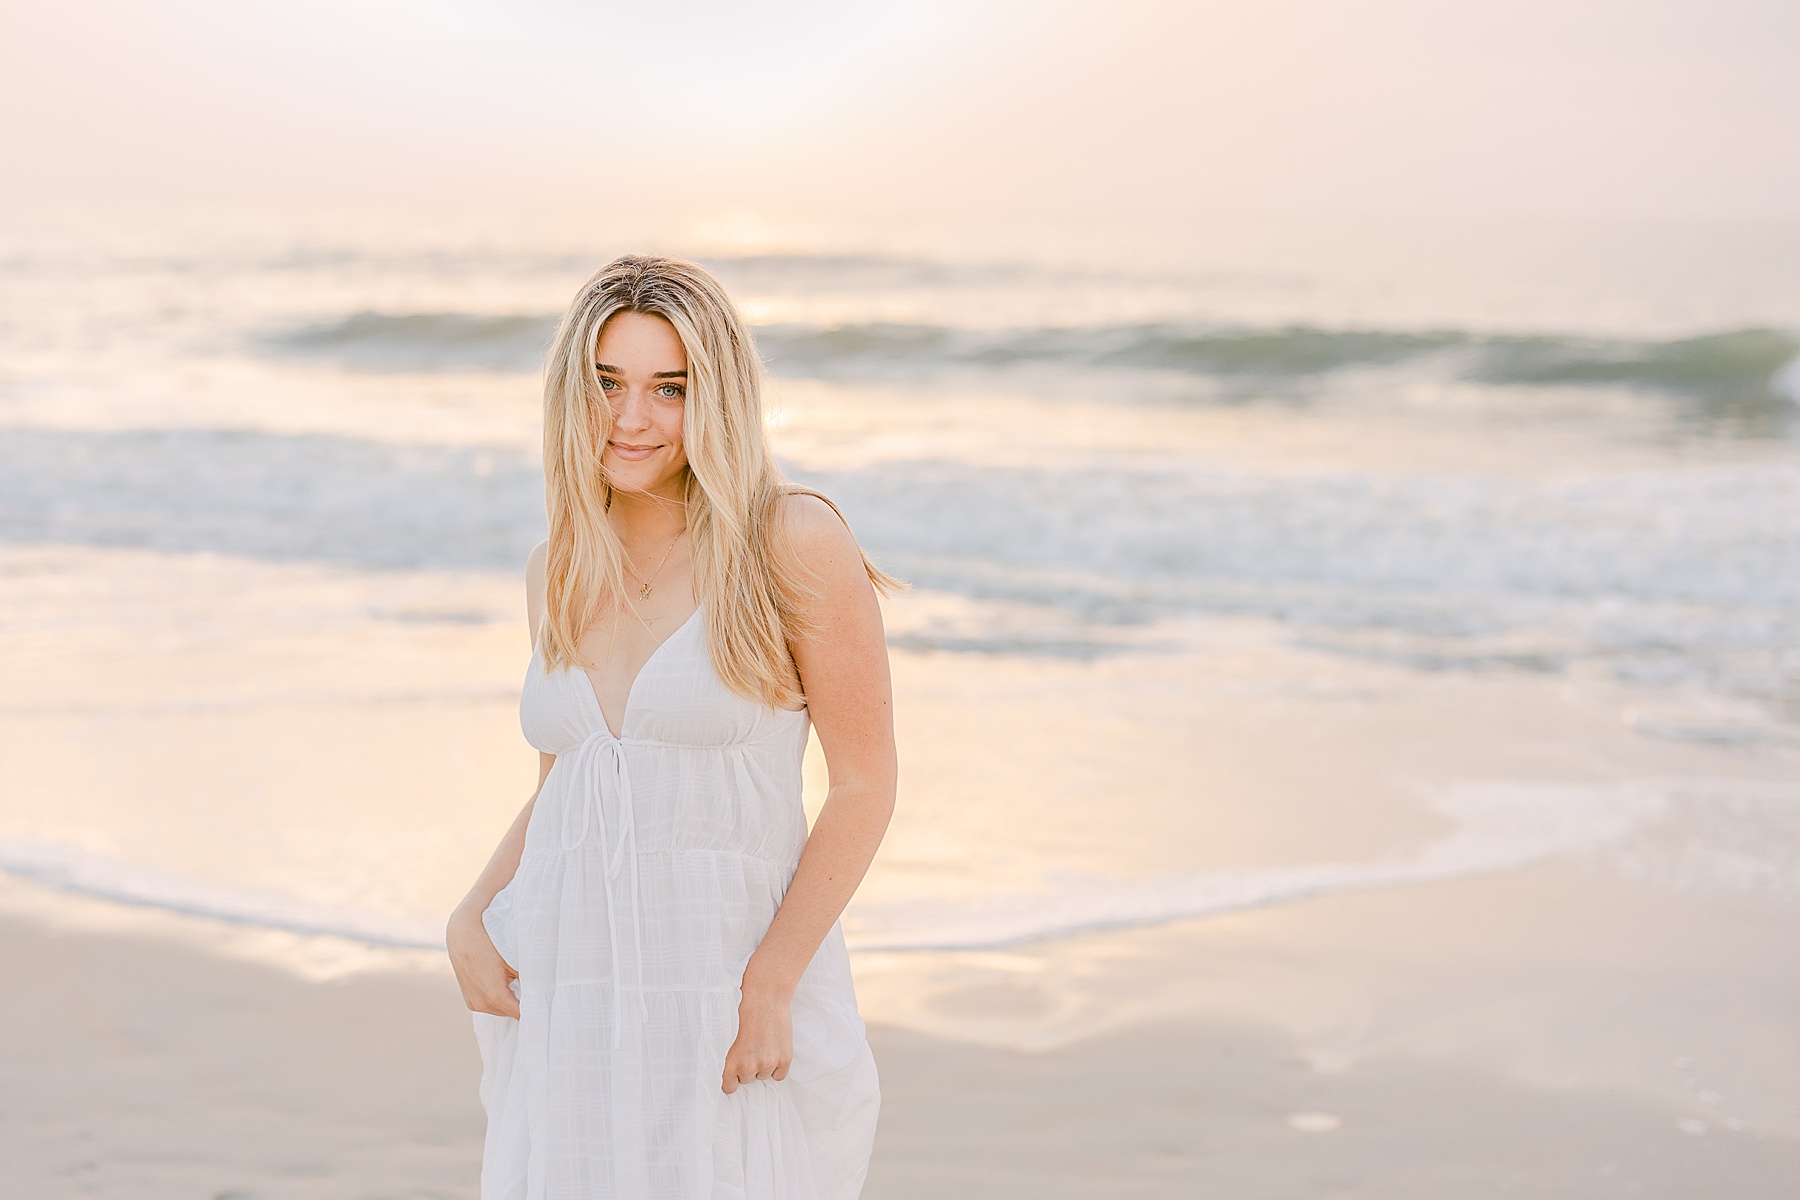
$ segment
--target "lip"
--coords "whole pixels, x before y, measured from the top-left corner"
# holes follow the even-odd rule
[[[608,441],[608,447],[619,457],[627,461],[643,461],[656,452],[661,447],[654,445],[640,445]]]

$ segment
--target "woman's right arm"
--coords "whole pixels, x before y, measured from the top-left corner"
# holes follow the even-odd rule
[[[518,1003],[509,986],[516,973],[494,947],[481,918],[495,895],[513,879],[522,856],[527,828],[537,797],[556,760],[554,755],[540,752],[538,787],[518,815],[472,887],[450,917],[446,931],[446,941],[453,969],[467,1007],[473,1011],[518,1018]],[[534,644],[544,613],[546,544],[539,544],[526,563],[528,623]]]
[[[483,913],[496,894],[510,882],[517,870],[523,852],[526,830],[537,797],[535,791],[498,845],[483,871],[450,917],[445,934],[452,966],[468,1009],[516,1018],[519,1014],[518,1003],[509,986],[516,973],[500,956],[482,922]],[[539,791],[556,759],[553,755],[540,753]]]

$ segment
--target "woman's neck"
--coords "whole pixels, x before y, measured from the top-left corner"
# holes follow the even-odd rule
[[[671,494],[613,491],[608,506],[608,515],[620,537],[629,542],[664,542],[678,535],[687,526],[687,514],[681,488],[671,488]]]

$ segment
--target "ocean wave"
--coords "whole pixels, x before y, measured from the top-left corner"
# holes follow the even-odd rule
[[[773,372],[822,377],[919,374],[942,368],[989,369],[1053,366],[1084,370],[1158,372],[1214,380],[1272,384],[1306,380],[1348,369],[1432,362],[1450,379],[1515,387],[1623,387],[1698,402],[1701,415],[1736,423],[1760,432],[1776,432],[1793,418],[1800,395],[1800,336],[1772,329],[1745,329],[1671,340],[1612,340],[1567,336],[1502,336],[1453,330],[1423,331],[1339,330],[1299,325],[1265,329],[1204,329],[1154,324],[985,331],[931,325],[865,324],[825,328],[795,325],[765,326],[756,333]]]
[[[58,543],[231,554],[277,561],[324,561],[371,568],[482,568],[515,570],[544,533],[542,474],[533,458],[502,448],[406,446],[328,435],[283,436],[252,431],[189,429],[105,431],[0,429],[0,538],[27,543]]]
[[[1159,323],[985,330],[941,325],[878,322],[834,325],[781,324],[758,326],[754,335],[774,374],[805,377],[916,375],[949,368],[997,370],[1033,366],[1159,372],[1214,379],[1300,380],[1350,368],[1389,366],[1435,358],[1456,378],[1508,386],[1622,386],[1698,399],[1750,417],[1800,402],[1800,339],[1790,332],[1752,328],[1670,340],[1619,340],[1557,335],[1501,336],[1454,330],[1399,331],[1336,329],[1297,325],[1268,328],[1202,328]],[[265,335],[259,344],[267,352],[367,371],[538,371],[557,324],[555,316],[466,314],[439,312],[387,314],[367,311]]]
[[[1182,611],[1257,611],[1327,628],[1350,629],[1420,605],[1442,609],[1441,617],[1401,623],[1447,636],[1492,631],[1498,609],[1523,603],[1539,618],[1565,605],[1616,602],[1749,608],[1800,616],[1800,469],[1784,463],[1536,483],[1498,479],[1337,473],[1266,475],[1214,467],[1133,470],[1083,465],[1078,489],[1062,469],[908,461],[798,474],[846,507],[862,539],[921,584],[967,594],[1088,609],[1096,617],[1130,621]]]
[[[1007,367],[1037,364],[1175,372],[1203,376],[1309,376],[1353,366],[1392,364],[1468,344],[1469,336],[1452,332],[1341,331],[1301,326],[1266,329],[1199,329],[1157,324],[1136,324],[985,331],[930,325],[876,323],[827,327],[784,325],[759,327],[756,336],[774,371],[789,373],[820,373],[867,367],[928,369],[935,366]]]
[[[322,361],[353,370],[377,372],[535,372],[539,370],[557,326],[557,318],[537,315],[488,315],[439,312],[387,314],[363,310],[338,320],[304,325],[266,335],[258,342],[265,351],[284,357]]]
[[[1800,403],[1791,368],[1800,364],[1800,341],[1790,334],[1768,329],[1748,329],[1690,338],[1656,342],[1629,342],[1558,338],[1498,338],[1487,341],[1473,377],[1489,382],[1526,385],[1623,385],[1703,398],[1744,417],[1755,417],[1768,408]]]
[[[1001,617],[966,628],[909,630],[896,636],[909,649],[1091,658],[1142,645],[1114,634],[1170,617],[1244,616],[1281,621],[1310,647],[1439,670],[1563,670],[1585,660],[1633,678],[1712,680],[1744,695],[1780,696],[1792,690],[1791,652],[1800,636],[1800,470],[1782,461],[1557,482],[1315,473],[1268,475],[1217,468],[1081,465],[1077,487],[1067,469],[910,460],[795,474],[841,503],[871,554],[924,589],[1036,607],[1072,618],[1039,637]],[[528,454],[496,448],[407,446],[348,438],[200,429],[115,431],[0,429],[0,540],[205,552],[380,569],[439,568],[515,572],[544,531],[541,473]]]

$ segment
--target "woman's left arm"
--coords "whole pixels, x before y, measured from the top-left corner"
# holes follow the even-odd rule
[[[803,972],[862,880],[883,837],[894,808],[897,773],[889,666],[879,604],[855,539],[833,508],[814,496],[794,495],[783,498],[787,537],[816,594],[806,599],[801,615],[815,632],[790,647],[829,773],[829,789],[786,895],[744,974],[738,1033],[724,1064],[723,1090],[732,1093],[740,1082],[758,1077],[784,1079],[792,1056],[791,1000]]]

